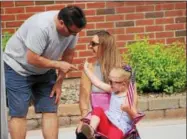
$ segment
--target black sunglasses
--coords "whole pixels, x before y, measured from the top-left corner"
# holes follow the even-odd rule
[[[125,81],[120,81],[120,82],[109,80],[109,84],[112,85],[113,83],[117,84],[121,84]]]
[[[66,25],[67,28],[69,33],[73,35],[75,35],[79,32],[75,32],[73,31]]]
[[[100,45],[100,43],[97,43],[93,41],[90,41],[89,45],[91,45],[93,47]]]

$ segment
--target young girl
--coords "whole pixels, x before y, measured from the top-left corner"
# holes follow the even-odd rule
[[[133,119],[137,114],[136,107],[134,104],[131,108],[128,103],[127,94],[129,84],[131,76],[131,73],[122,68],[118,68],[118,67],[114,68],[110,71],[109,76],[110,84],[107,84],[101,81],[90,71],[88,67],[88,63],[86,62],[84,66],[84,70],[87,75],[93,84],[99,88],[103,89],[107,92],[111,92],[111,97],[109,109],[106,111],[99,107],[94,108],[92,112],[91,120],[90,121],[90,125],[86,124],[83,124],[81,128],[82,133],[89,139],[94,139],[94,131],[96,130],[101,133],[108,137],[110,139],[121,139],[124,135],[125,133],[131,129],[131,119]]]

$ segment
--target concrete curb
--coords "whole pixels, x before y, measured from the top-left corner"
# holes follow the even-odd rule
[[[183,96],[179,97],[175,97],[155,98],[143,98],[139,99],[138,103],[138,107],[140,111],[144,112],[146,116],[145,115],[144,120],[161,119],[167,119],[174,118],[176,119],[181,118],[185,118],[186,116],[186,96]],[[77,104],[60,104],[58,110],[59,122],[59,126],[61,127],[65,127],[69,126],[76,125],[79,123],[80,117],[79,105]],[[32,105],[29,109],[27,116],[27,121],[28,130],[36,129],[41,127],[41,119],[42,115],[40,114],[36,114]]]

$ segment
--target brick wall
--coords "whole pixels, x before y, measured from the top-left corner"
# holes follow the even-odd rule
[[[58,10],[65,6],[69,4],[77,5],[84,9],[87,17],[88,23],[86,29],[81,32],[77,47],[76,48],[75,57],[73,63],[77,65],[81,71],[81,67],[80,65],[85,59],[89,59],[93,57],[91,52],[88,48],[87,45],[93,33],[98,30],[105,29],[109,30],[115,37],[118,45],[121,52],[125,52],[123,46],[128,43],[134,40],[135,35],[145,36],[149,36],[151,43],[162,42],[166,44],[169,44],[177,40],[186,43],[186,2],[122,2],[124,1],[116,2],[79,2],[45,1],[5,1],[1,3],[1,20],[2,32],[9,32],[13,33],[27,18],[35,13],[48,10]],[[80,71],[76,72],[72,72],[68,74],[68,77],[80,77]]]

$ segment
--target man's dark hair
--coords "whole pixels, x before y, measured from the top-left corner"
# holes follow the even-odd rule
[[[68,6],[60,10],[59,15],[58,13],[58,18],[59,20],[63,20],[65,25],[69,27],[73,25],[74,25],[79,28],[82,28],[86,26],[86,18],[84,13],[81,8],[80,8],[76,6]]]

